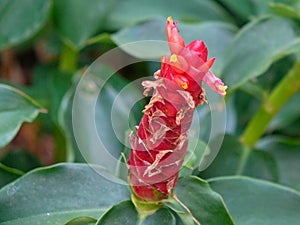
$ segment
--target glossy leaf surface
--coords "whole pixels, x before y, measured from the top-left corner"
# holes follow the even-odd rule
[[[210,178],[222,176],[239,175],[243,174],[244,175],[276,181],[278,181],[279,174],[276,161],[272,155],[272,154],[265,152],[249,149],[241,143],[239,141],[236,137],[232,136],[226,135],[223,142],[219,153],[216,158],[213,162],[207,169],[200,173],[200,177],[206,178]]]
[[[300,166],[299,162],[300,154],[300,144],[299,140],[290,137],[280,136],[270,136],[262,139],[258,142],[257,147],[262,150],[273,155],[277,162],[279,173],[279,181],[280,183],[291,187],[299,191],[300,191]]]
[[[229,50],[228,50],[225,64],[221,73],[225,83],[232,88],[239,86],[265,72],[270,66],[274,62],[283,57],[296,52],[300,50],[300,42],[296,31],[294,25],[291,21],[277,17],[268,17],[255,20],[248,24],[238,33]]]
[[[54,0],[54,21],[57,29],[60,34],[67,43],[74,48],[78,50],[85,46],[87,41],[94,35],[103,27],[105,18],[107,14],[111,8],[113,1],[97,0],[88,0],[84,1],[78,0],[68,0],[62,1],[58,0]]]
[[[299,209],[300,207],[300,193],[293,190],[279,185],[264,181],[245,177],[226,177],[224,178],[218,178],[214,179],[209,182],[212,188],[216,191],[221,194],[230,211],[236,225],[284,225],[297,224],[300,219]]]
[[[221,224],[226,225],[233,225],[231,217],[220,195],[211,189],[207,182],[196,177],[185,177],[180,179],[175,189],[175,194],[181,203],[179,203],[173,199],[166,204],[173,209],[181,218],[185,224],[193,224],[190,215],[182,205],[183,204],[188,208],[195,219],[201,223],[201,225],[217,225]]]
[[[25,41],[30,38],[34,35],[44,26],[47,21],[51,6],[51,0],[25,0],[21,1],[15,0],[1,0],[0,3],[0,50],[1,50],[10,46],[19,44]]]
[[[10,142],[16,134],[20,127],[23,122],[32,122],[36,118],[38,114],[42,109],[42,107],[30,97],[17,89],[10,86],[4,84],[0,84],[0,148],[4,146]]]
[[[87,216],[99,218],[101,214],[114,204],[124,200],[129,199],[129,191],[126,185],[122,185],[109,180],[102,177],[104,170],[98,167],[91,167],[85,164],[59,164],[59,165],[38,169],[29,173],[7,186],[0,190],[0,225],[16,224],[29,225],[50,223],[60,225],[67,222],[75,217],[82,216]]]

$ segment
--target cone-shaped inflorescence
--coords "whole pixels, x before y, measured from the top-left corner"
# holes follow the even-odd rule
[[[156,81],[144,81],[142,84],[145,89],[144,94],[147,95],[153,88],[153,94],[149,103],[145,108],[143,112],[144,114],[139,125],[136,134],[131,133],[130,140],[131,148],[130,157],[128,161],[129,171],[129,181],[133,194],[133,198],[141,202],[158,202],[169,197],[173,189],[177,182],[178,174],[183,162],[187,150],[188,140],[188,133],[196,106],[205,102],[205,92],[201,85],[203,81],[211,88],[223,97],[226,93],[226,86],[209,70],[214,62],[215,58],[207,60],[207,48],[203,41],[199,40],[192,41],[189,45],[185,45],[184,41],[180,35],[177,26],[177,22],[173,22],[171,17],[167,18],[166,31],[171,55],[161,57],[161,69],[154,74]]]

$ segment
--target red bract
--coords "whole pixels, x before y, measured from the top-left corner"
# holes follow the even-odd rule
[[[130,157],[128,161],[129,169],[129,180],[134,196],[141,201],[148,202],[158,202],[169,197],[177,182],[178,174],[183,162],[187,150],[188,140],[188,132],[192,121],[193,113],[197,105],[205,103],[205,92],[202,86],[202,81],[219,94],[224,96],[227,87],[209,70],[216,59],[214,58],[207,60],[207,48],[203,41],[199,40],[192,41],[187,47],[184,41],[180,35],[177,26],[177,22],[173,22],[170,16],[167,21],[166,30],[171,56],[162,56],[161,63],[161,69],[154,74],[156,81],[145,81],[142,83],[145,89],[144,94],[147,95],[153,88],[153,94],[149,103],[145,108],[143,112],[144,114],[135,134],[131,133],[130,140],[131,148]]]

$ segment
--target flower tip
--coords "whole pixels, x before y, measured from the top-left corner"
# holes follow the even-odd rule
[[[225,96],[226,95],[226,91],[228,87],[228,86],[221,84],[223,85],[217,84],[216,87],[217,85],[218,92],[217,93],[222,96]]]
[[[167,22],[172,24],[173,22],[173,20],[171,16],[170,15],[167,19]]]
[[[218,94],[222,96],[224,96],[226,95],[226,91],[228,87],[229,86],[224,85],[220,78],[216,77],[211,71],[208,71],[204,77],[203,80],[206,84],[209,87]]]
[[[209,59],[206,63],[207,67],[210,68],[211,68],[214,63],[216,59],[214,56],[213,58]]]

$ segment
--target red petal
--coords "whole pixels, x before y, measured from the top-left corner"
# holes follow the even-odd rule
[[[177,27],[177,22],[173,22],[172,17],[168,17],[167,21],[166,30],[167,39],[168,41],[170,50],[172,54],[179,54],[185,46],[185,43],[181,36],[180,37],[179,31]]]
[[[207,59],[208,51],[206,46],[202,40],[195,40],[190,43],[190,44],[186,46],[186,48],[195,54],[203,60],[203,62],[207,61]]]

